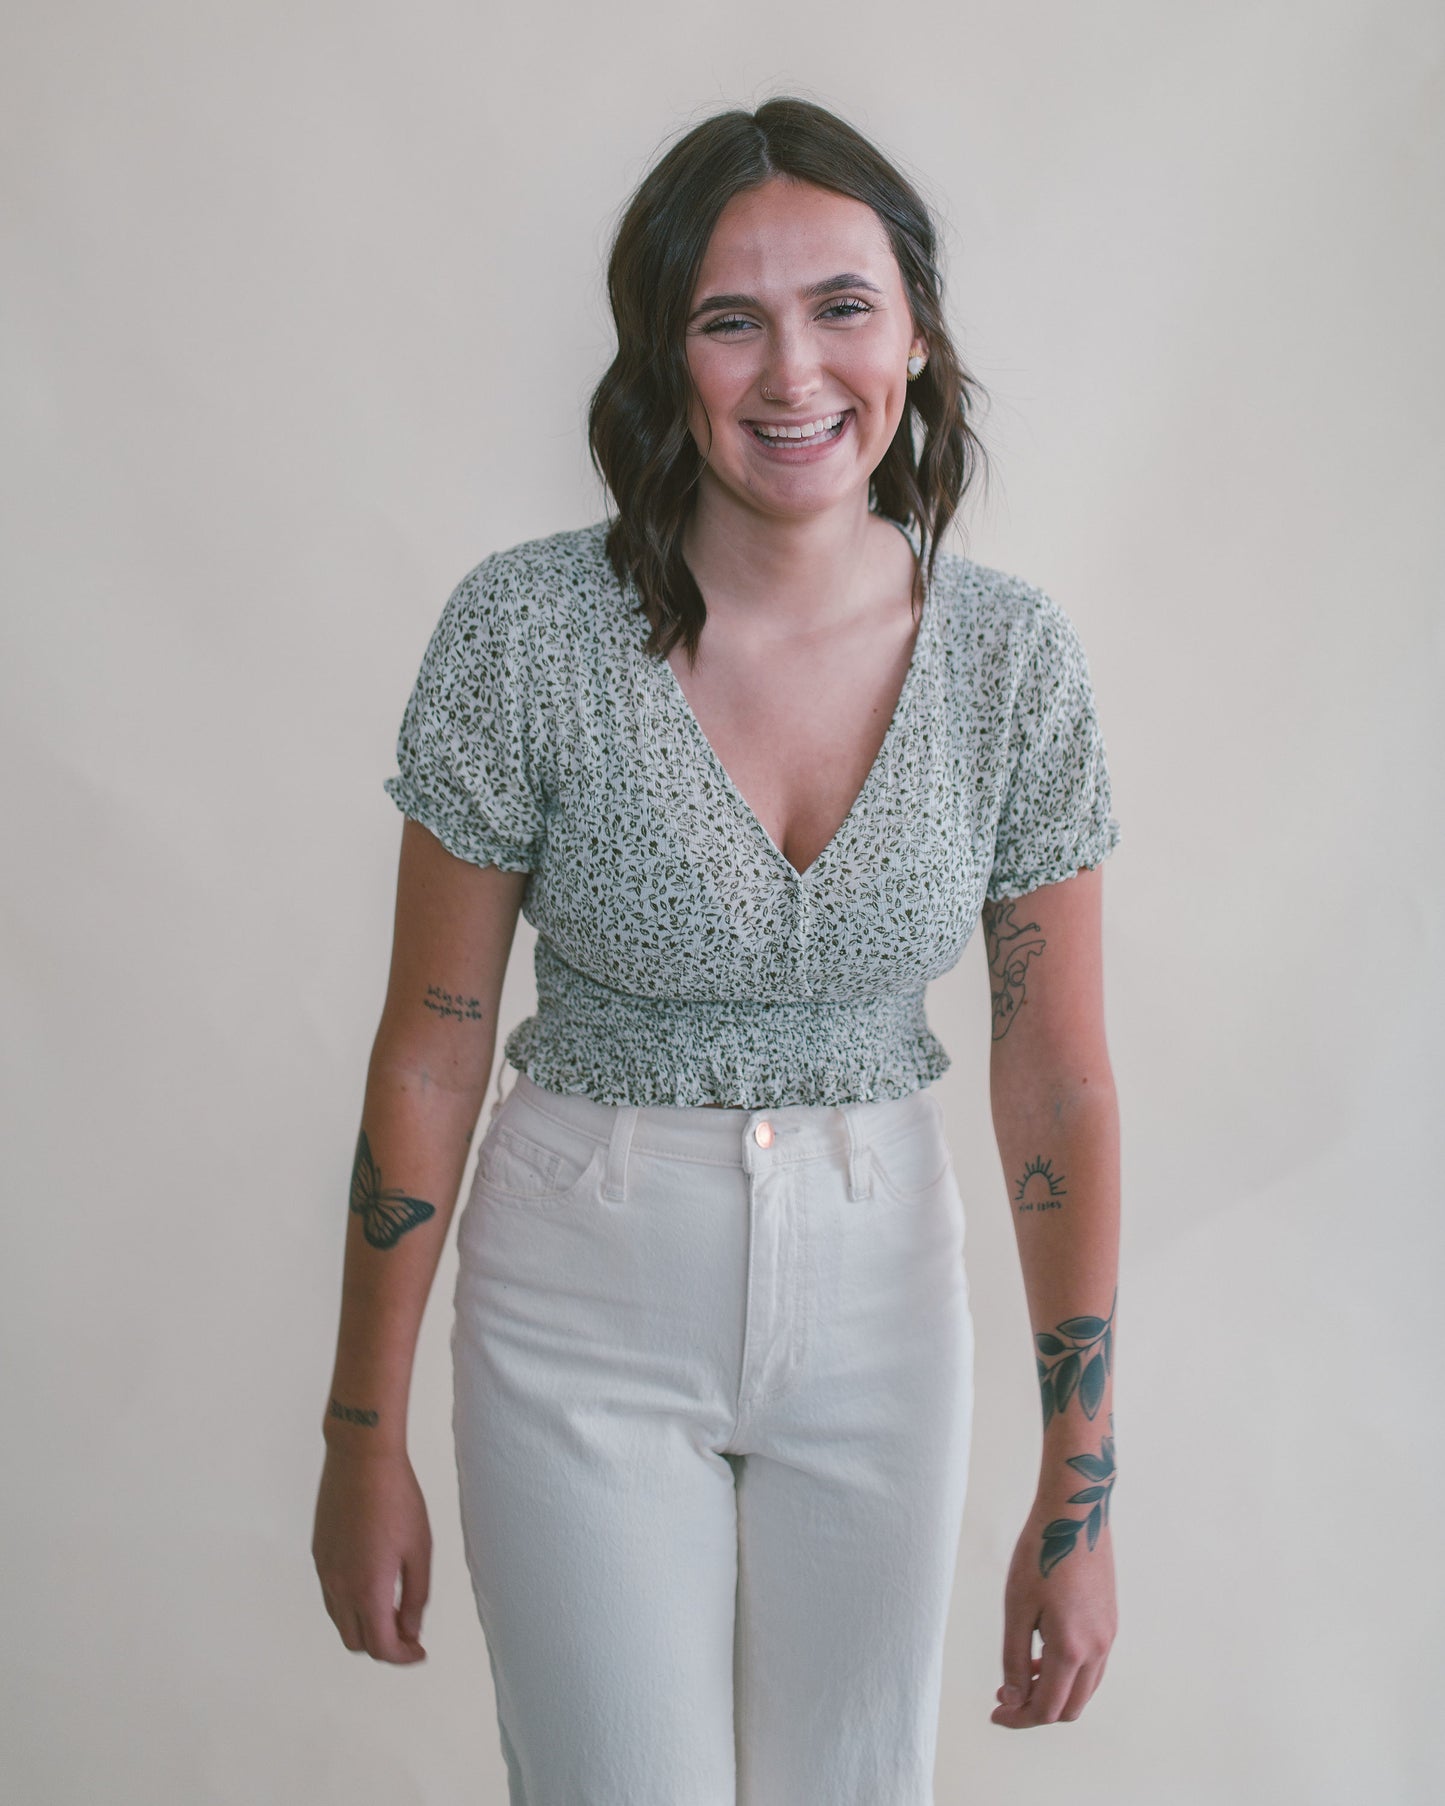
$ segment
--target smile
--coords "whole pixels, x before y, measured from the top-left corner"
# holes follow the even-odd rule
[[[850,410],[845,410],[804,422],[792,423],[766,424],[753,422],[746,423],[757,438],[774,442],[789,440],[812,439],[820,436],[827,437],[836,435]]]
[[[791,466],[810,463],[827,457],[850,433],[855,411],[851,408],[806,421],[779,423],[742,422],[754,446],[768,463]]]

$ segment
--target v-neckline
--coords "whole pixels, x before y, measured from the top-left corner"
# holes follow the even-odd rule
[[[710,767],[736,801],[745,817],[792,880],[801,883],[809,880],[855,822],[876,784],[897,736],[923,660],[924,636],[933,621],[933,591],[924,574],[924,594],[908,666],[889,723],[874,759],[850,807],[825,845],[801,871],[786,857],[728,771],[708,738],[667,657],[653,661],[661,666],[661,680],[672,694]],[[917,559],[918,553],[904,526],[885,516],[904,536]]]

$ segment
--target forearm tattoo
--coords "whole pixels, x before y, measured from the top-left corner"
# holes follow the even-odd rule
[[[328,1414],[333,1417],[367,1427],[375,1427],[379,1421],[379,1413],[373,1409],[365,1409],[343,1405],[332,1395],[328,1409]]]
[[[1086,1516],[1079,1518],[1056,1517],[1043,1527],[1039,1572],[1045,1577],[1057,1563],[1074,1550],[1080,1529],[1086,1531],[1087,1545],[1091,1551],[1096,1545],[1101,1531],[1109,1522],[1110,1501],[1116,1477],[1115,1443],[1112,1433],[1103,1436],[1099,1453],[1082,1453],[1068,1458],[1068,1463],[1092,1483],[1069,1496],[1067,1503],[1090,1506]],[[1109,1422],[1112,1430],[1113,1413]]]
[[[1024,973],[1031,959],[1041,956],[1047,944],[1037,922],[1019,923],[1014,921],[1015,901],[1006,900],[986,907],[982,912],[992,996],[992,1039],[997,1042],[1006,1034],[1026,1000]]]
[[[1037,1156],[1027,1164],[1017,1184],[1014,1201],[1019,1214],[1044,1213],[1062,1209],[1063,1200],[1067,1195],[1063,1182],[1065,1175],[1053,1173],[1050,1161],[1042,1156]]]
[[[378,1250],[388,1250],[396,1246],[402,1236],[434,1215],[434,1205],[394,1189],[382,1189],[380,1170],[373,1160],[368,1139],[363,1128],[359,1135],[351,1182],[350,1211],[362,1217],[365,1240]]]
[[[1062,1415],[1076,1391],[1085,1415],[1092,1421],[1101,1403],[1112,1366],[1112,1328],[1117,1300],[1117,1286],[1108,1319],[1090,1315],[1075,1316],[1056,1324],[1054,1332],[1037,1332],[1035,1336],[1037,1350],[1036,1365],[1042,1400],[1043,1423],[1046,1430],[1054,1414]]]
[[[470,1021],[480,1021],[484,1016],[479,998],[452,993],[438,986],[428,984],[423,1006],[441,1016]]]

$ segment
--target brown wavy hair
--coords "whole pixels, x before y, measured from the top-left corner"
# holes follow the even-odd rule
[[[869,481],[869,507],[918,533],[920,557],[913,598],[916,617],[922,602],[924,565],[931,583],[939,542],[980,465],[987,481],[987,456],[968,420],[983,389],[962,365],[945,327],[937,231],[928,207],[910,182],[858,131],[828,110],[804,99],[782,95],[750,112],[730,109],[691,129],[656,162],[627,203],[610,250],[606,286],[619,340],[616,356],[591,395],[588,420],[591,461],[617,504],[605,545],[618,582],[635,581],[651,628],[644,650],[661,659],[682,639],[693,661],[707,613],[702,594],[682,555],[681,539],[703,463],[686,423],[692,384],[685,351],[685,324],[698,272],[717,218],[730,198],[782,175],[851,197],[871,206],[888,233],[918,332],[929,341],[928,363],[908,386],[904,413],[891,444]]]

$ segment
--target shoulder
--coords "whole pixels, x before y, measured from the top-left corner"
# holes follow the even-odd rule
[[[1042,616],[1059,608],[1057,603],[1041,588],[1020,575],[984,564],[949,548],[939,548],[937,580],[946,602],[946,611],[952,621],[991,638],[1015,639],[1033,632]]]
[[[600,521],[582,527],[564,529],[494,550],[468,571],[457,586],[454,602],[490,637],[524,645],[533,657],[545,658],[553,647],[565,656],[593,634],[600,613],[609,601],[615,602],[620,590],[604,548],[608,522]]]
[[[499,605],[522,615],[546,615],[593,602],[608,583],[616,586],[605,551],[606,521],[599,521],[582,527],[564,529],[493,551],[463,581],[473,581]]]
[[[1016,682],[1028,666],[1041,661],[1052,667],[1083,658],[1083,647],[1071,616],[1053,594],[1019,574],[983,564],[959,553],[940,549],[938,567],[950,637],[958,648],[969,647],[978,665],[996,677],[1008,672]]]

